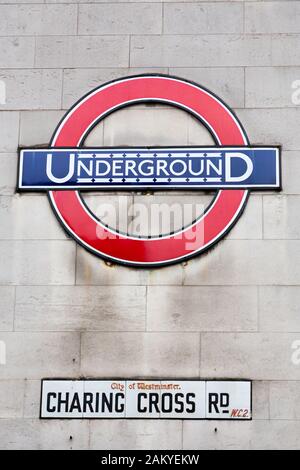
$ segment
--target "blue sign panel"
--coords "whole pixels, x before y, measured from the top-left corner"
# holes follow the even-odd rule
[[[112,148],[106,149],[76,148],[68,149],[58,148],[22,150],[20,154],[19,173],[19,190],[84,189],[143,189],[147,188],[186,189],[242,188],[257,189],[280,188],[280,153],[278,147],[207,147],[187,148]]]

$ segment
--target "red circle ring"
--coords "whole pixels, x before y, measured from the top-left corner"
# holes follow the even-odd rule
[[[126,265],[146,267],[161,266],[183,261],[206,250],[222,238],[232,227],[244,209],[248,194],[248,190],[219,190],[213,202],[207,211],[191,225],[176,233],[154,238],[139,238],[119,233],[106,226],[91,213],[82,200],[79,191],[49,191],[49,198],[55,212],[63,226],[72,237],[90,252],[108,260]],[[175,77],[148,74],[119,79],[105,84],[90,92],[76,103],[65,115],[55,131],[51,141],[51,147],[79,147],[88,133],[104,117],[122,107],[149,101],[167,103],[185,110],[197,117],[210,131],[219,145],[248,145],[248,138],[236,116],[219,98],[207,90],[192,82]]]

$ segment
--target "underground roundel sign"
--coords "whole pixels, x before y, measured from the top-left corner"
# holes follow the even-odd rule
[[[65,115],[55,131],[48,148],[28,148],[20,150],[18,187],[20,191],[47,191],[54,211],[66,231],[80,244],[94,254],[114,262],[137,266],[160,266],[183,261],[206,250],[221,239],[232,227],[242,213],[250,190],[280,190],[280,148],[272,146],[251,146],[242,125],[232,111],[215,95],[199,85],[179,78],[160,75],[140,75],[132,77],[122,78],[98,87],[79,100]],[[110,189],[126,191],[165,190],[215,190],[216,194],[211,204],[200,217],[179,231],[154,237],[127,235],[110,228],[95,216],[83,201],[80,190],[101,191]],[[216,146],[92,148],[83,147],[84,140],[93,127],[109,114],[121,108],[144,102],[156,102],[176,106],[191,114],[207,127],[216,142]]]

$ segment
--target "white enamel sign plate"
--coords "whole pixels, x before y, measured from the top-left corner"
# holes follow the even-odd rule
[[[247,420],[251,419],[251,381],[197,381],[155,380],[151,381],[135,380],[58,380],[46,379],[42,381],[41,406],[41,418],[49,419],[54,418],[71,418],[75,419],[108,418],[195,419],[232,419]]]

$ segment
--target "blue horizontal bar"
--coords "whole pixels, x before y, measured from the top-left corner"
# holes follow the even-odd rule
[[[134,189],[139,190],[148,188],[183,189],[198,189],[242,188],[257,189],[280,188],[280,152],[278,147],[193,147],[173,148],[111,148],[107,149],[97,148],[67,148],[31,149],[21,150],[19,164],[19,190],[84,189]]]

